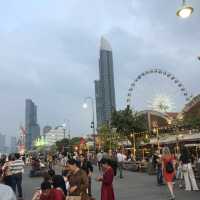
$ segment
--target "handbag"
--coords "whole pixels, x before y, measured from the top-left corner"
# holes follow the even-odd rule
[[[81,200],[81,196],[67,196],[65,200]]]

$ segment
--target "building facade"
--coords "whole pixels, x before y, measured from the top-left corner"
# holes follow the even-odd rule
[[[61,140],[65,138],[65,128],[64,130],[63,126],[59,126],[53,129],[49,130],[49,132],[45,133],[45,140],[47,144],[47,146],[51,146],[55,144],[56,142]]]
[[[110,45],[108,41],[104,38],[101,38],[100,54],[99,63],[99,80],[95,80],[95,87],[96,107],[97,125],[98,129],[101,125],[110,123],[112,112],[116,109],[115,92],[114,81],[113,60],[112,50]]]
[[[37,107],[31,99],[26,99],[25,112],[25,117],[26,135],[26,149],[29,150],[32,148],[33,143],[40,135],[40,128],[37,122]]]
[[[43,128],[43,134],[44,138],[46,134],[47,133],[53,128],[51,126],[47,125]]]

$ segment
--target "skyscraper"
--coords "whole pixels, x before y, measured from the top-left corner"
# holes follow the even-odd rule
[[[25,117],[26,135],[26,147],[28,150],[31,149],[33,143],[36,139],[36,138],[40,136],[40,128],[37,122],[37,107],[33,102],[31,99],[26,99],[25,112]]]
[[[111,115],[114,109],[115,110],[116,109],[115,94],[114,80],[113,63],[112,49],[109,43],[106,39],[102,37],[101,40],[100,50],[99,67],[99,80],[95,80],[95,87],[96,105],[97,123],[97,127],[99,127],[104,124],[109,123],[111,119]]]

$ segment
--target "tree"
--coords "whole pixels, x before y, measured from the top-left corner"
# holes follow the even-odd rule
[[[71,146],[75,146],[80,144],[81,137],[75,137],[70,140],[70,144]]]
[[[119,137],[118,139],[119,135],[119,134],[115,132],[111,129],[112,128],[107,125],[109,124],[104,124],[99,130],[98,137],[100,137],[101,141],[101,145],[103,146],[105,151],[109,150],[110,149],[116,149],[118,145]]]
[[[185,126],[192,129],[194,128],[195,129],[200,127],[200,116],[185,115],[183,119],[183,122],[184,126]]]
[[[59,152],[63,151],[65,147],[69,146],[69,139],[65,138],[61,140],[56,142],[56,147]]]
[[[115,111],[112,113],[111,126],[117,128],[117,132],[123,133],[127,135],[127,136],[134,132],[135,133],[139,133],[148,130],[147,124],[147,120],[145,116],[143,115],[138,115],[138,113],[133,113],[133,112],[128,106],[125,110]]]

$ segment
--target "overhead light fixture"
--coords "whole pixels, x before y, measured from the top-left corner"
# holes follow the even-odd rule
[[[186,5],[186,0],[182,0],[182,7],[177,11],[176,15],[182,18],[188,18],[193,12],[194,11],[193,7],[187,4]]]

